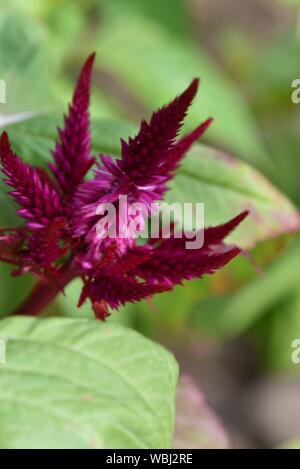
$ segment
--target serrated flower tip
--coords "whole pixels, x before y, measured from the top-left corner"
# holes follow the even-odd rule
[[[8,135],[5,131],[1,136],[0,143],[0,159],[3,173],[8,178],[4,180],[6,184],[14,189],[10,194],[22,208],[17,212],[28,221],[28,226],[31,224],[35,226],[45,226],[46,224],[62,214],[62,209],[60,197],[54,186],[50,182],[49,178],[41,176],[43,170],[35,168],[24,162],[13,152],[9,140]]]
[[[53,152],[53,156],[54,162],[49,165],[59,184],[63,193],[67,197],[71,197],[95,161],[95,158],[91,156],[90,129],[89,112],[90,94],[91,78],[93,66],[95,58],[95,52],[89,56],[84,65],[78,79],[73,95],[72,103],[69,107],[69,112],[64,121],[64,129],[58,129],[59,139]]]

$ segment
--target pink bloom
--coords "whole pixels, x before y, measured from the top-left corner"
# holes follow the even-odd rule
[[[173,233],[169,239],[150,240],[143,246],[138,246],[134,235],[130,232],[125,238],[109,235],[101,238],[97,229],[104,215],[98,213],[98,207],[108,202],[112,203],[121,220],[129,215],[128,206],[120,207],[119,196],[127,196],[128,204],[142,202],[147,212],[136,215],[142,225],[153,209],[153,203],[162,200],[168,185],[185,154],[211,123],[210,118],[183,138],[178,139],[178,134],[198,86],[198,80],[193,80],[189,87],[169,104],[154,112],[149,123],[142,121],[137,137],[121,142],[121,158],[115,159],[108,155],[101,155],[94,169],[94,179],[85,180],[86,175],[95,162],[91,152],[88,108],[89,104],[91,73],[95,55],[93,53],[86,61],[77,83],[64,128],[59,130],[59,139],[53,152],[53,162],[49,165],[51,174],[24,163],[12,150],[6,133],[2,134],[0,145],[0,159],[6,183],[14,189],[10,194],[20,206],[18,212],[26,221],[26,225],[12,230],[4,230],[0,238],[0,259],[15,265],[15,274],[31,271],[51,286],[55,282],[62,287],[72,278],[78,276],[84,281],[79,306],[89,297],[92,303],[96,316],[103,320],[109,314],[108,307],[117,308],[124,303],[139,301],[154,294],[169,290],[186,280],[213,273],[224,266],[240,252],[239,247],[224,245],[224,238],[247,216],[246,211],[223,225],[204,230],[204,243],[202,247],[188,250],[185,246],[187,237],[176,238]],[[122,220],[116,228],[122,228]],[[109,229],[104,225],[104,232]]]

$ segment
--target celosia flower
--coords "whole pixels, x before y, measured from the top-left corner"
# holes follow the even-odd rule
[[[141,224],[151,214],[153,203],[162,200],[167,187],[182,159],[191,146],[204,132],[212,120],[208,119],[192,132],[181,139],[177,138],[188,109],[197,91],[198,80],[194,80],[188,88],[171,102],[154,113],[149,123],[143,120],[136,138],[121,142],[121,158],[115,159],[108,155],[101,155],[95,166],[93,179],[85,180],[86,175],[96,160],[91,154],[89,122],[89,101],[91,74],[94,58],[94,53],[87,60],[80,75],[63,129],[59,129],[59,137],[53,152],[53,163],[49,165],[50,172],[30,166],[14,153],[9,142],[7,133],[2,134],[0,145],[0,158],[6,184],[14,189],[10,193],[20,207],[18,214],[26,220],[25,226],[3,231],[0,237],[0,259],[15,266],[13,273],[17,275],[29,271],[39,278],[39,282],[26,302],[17,312],[25,314],[38,314],[74,277],[80,277],[84,283],[78,306],[90,298],[97,318],[104,319],[109,314],[108,307],[117,308],[124,303],[138,301],[158,293],[171,290],[176,285],[186,280],[210,274],[223,267],[241,251],[238,247],[224,244],[224,238],[247,216],[246,211],[223,225],[204,229],[204,245],[196,249],[185,249],[187,237],[177,238],[173,232],[169,238],[162,237],[154,242],[150,239],[145,245],[139,247],[135,236],[130,233],[124,238],[117,236],[99,236],[98,226],[103,217],[98,211],[98,207],[110,201],[120,213],[119,196],[127,196],[128,204],[139,202],[144,204],[147,212],[139,215]]]

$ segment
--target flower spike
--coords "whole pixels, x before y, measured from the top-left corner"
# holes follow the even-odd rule
[[[166,163],[175,159],[176,138],[181,128],[188,109],[198,89],[199,79],[194,79],[186,90],[180,95],[175,98],[172,102],[153,113],[149,123],[143,120],[138,133],[135,138],[129,138],[128,143],[121,139],[121,158],[115,161],[108,156],[102,156],[102,164],[96,170],[95,180],[90,187],[92,191],[99,191],[104,188],[111,192],[110,188],[113,184],[115,195],[126,194],[137,201],[149,203],[160,200],[166,189],[165,181],[170,179],[177,164],[169,165]],[[182,151],[179,156],[180,147],[177,147],[177,161],[184,155]],[[200,136],[209,124],[197,131]],[[196,134],[190,136],[190,140],[198,138]],[[188,147],[187,141],[182,146]],[[89,190],[87,185],[84,191]]]
[[[1,135],[0,144],[0,158],[2,170],[6,177],[5,183],[14,189],[10,194],[22,208],[17,213],[27,220],[27,226],[35,229],[43,227],[62,214],[62,210],[60,197],[54,185],[50,183],[50,178],[42,176],[43,170],[32,167],[24,162],[13,152],[6,131]]]
[[[115,159],[108,155],[102,155],[95,169],[93,178],[86,181],[85,177],[94,162],[91,152],[89,121],[90,82],[95,53],[88,57],[78,79],[63,130],[59,128],[59,139],[52,154],[53,160],[50,174],[39,168],[32,167],[20,159],[12,150],[7,134],[3,132],[0,142],[0,161],[6,184],[13,188],[11,195],[21,207],[18,213],[26,219],[26,225],[12,229],[0,230],[0,260],[14,265],[14,276],[29,272],[41,279],[27,300],[18,310],[17,314],[39,314],[71,280],[78,277],[83,281],[83,286],[78,305],[82,305],[89,298],[96,318],[103,320],[110,314],[110,308],[115,309],[127,302],[136,302],[158,293],[169,291],[184,281],[210,274],[223,267],[241,252],[238,247],[225,244],[224,239],[246,218],[246,211],[222,225],[207,228],[196,234],[204,235],[204,243],[189,250],[185,242],[192,242],[191,237],[185,234],[179,239],[176,235],[174,222],[168,239],[162,235],[156,240],[150,239],[142,245],[138,244],[134,230],[128,230],[128,219],[143,228],[147,217],[154,212],[153,204],[162,199],[170,181],[184,156],[196,140],[201,137],[213,120],[208,119],[187,135],[177,138],[185,117],[198,88],[198,79],[193,80],[186,90],[167,105],[154,112],[149,122],[142,121],[138,134],[133,138],[121,142],[121,158]],[[101,209],[106,203],[110,203],[117,218],[113,223],[105,219]],[[136,215],[130,214],[130,203],[143,203],[143,209]],[[125,230],[126,236],[113,234],[112,227]],[[119,196],[126,196],[125,206],[120,203]],[[99,228],[99,222],[104,222]]]
[[[59,139],[53,152],[54,163],[50,164],[50,167],[57,179],[64,195],[68,196],[72,195],[82,181],[94,162],[94,158],[90,154],[91,149],[90,146],[89,114],[90,88],[92,69],[95,58],[95,53],[92,53],[87,59],[79,77],[73,96],[68,115],[65,119],[64,129],[59,129]]]

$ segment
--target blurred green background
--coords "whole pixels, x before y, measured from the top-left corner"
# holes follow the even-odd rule
[[[204,139],[205,143],[232,156],[235,160],[214,161],[209,150],[201,147],[195,151],[195,172],[198,178],[191,182],[184,170],[175,181],[171,198],[204,201],[207,223],[221,223],[241,209],[251,207],[256,214],[244,231],[240,230],[237,240],[248,252],[213,277],[191,282],[169,294],[161,295],[150,302],[127,306],[114,314],[109,320],[122,322],[166,344],[174,351],[184,370],[192,374],[206,392],[210,402],[223,418],[236,446],[277,445],[284,441],[300,439],[300,367],[291,362],[291,342],[300,336],[300,238],[296,232],[299,227],[300,187],[300,107],[291,102],[291,82],[300,76],[300,2],[296,0],[137,0],[2,0],[0,10],[0,78],[7,82],[7,104],[0,104],[0,125],[8,128],[15,146],[28,161],[44,165],[53,147],[56,128],[70,99],[74,82],[85,57],[92,51],[97,51],[92,100],[93,140],[95,151],[119,152],[119,137],[126,137],[134,132],[140,119],[175,96],[197,75],[201,78],[200,91],[188,117],[185,130],[191,129],[210,115],[216,120]],[[0,265],[0,314],[5,317],[24,297],[33,281],[29,278],[10,279],[8,266]],[[46,313],[70,316],[92,316],[89,304],[78,310],[76,306],[80,285],[75,281]],[[1,185],[1,220],[4,227],[16,222],[12,204],[5,196]]]

